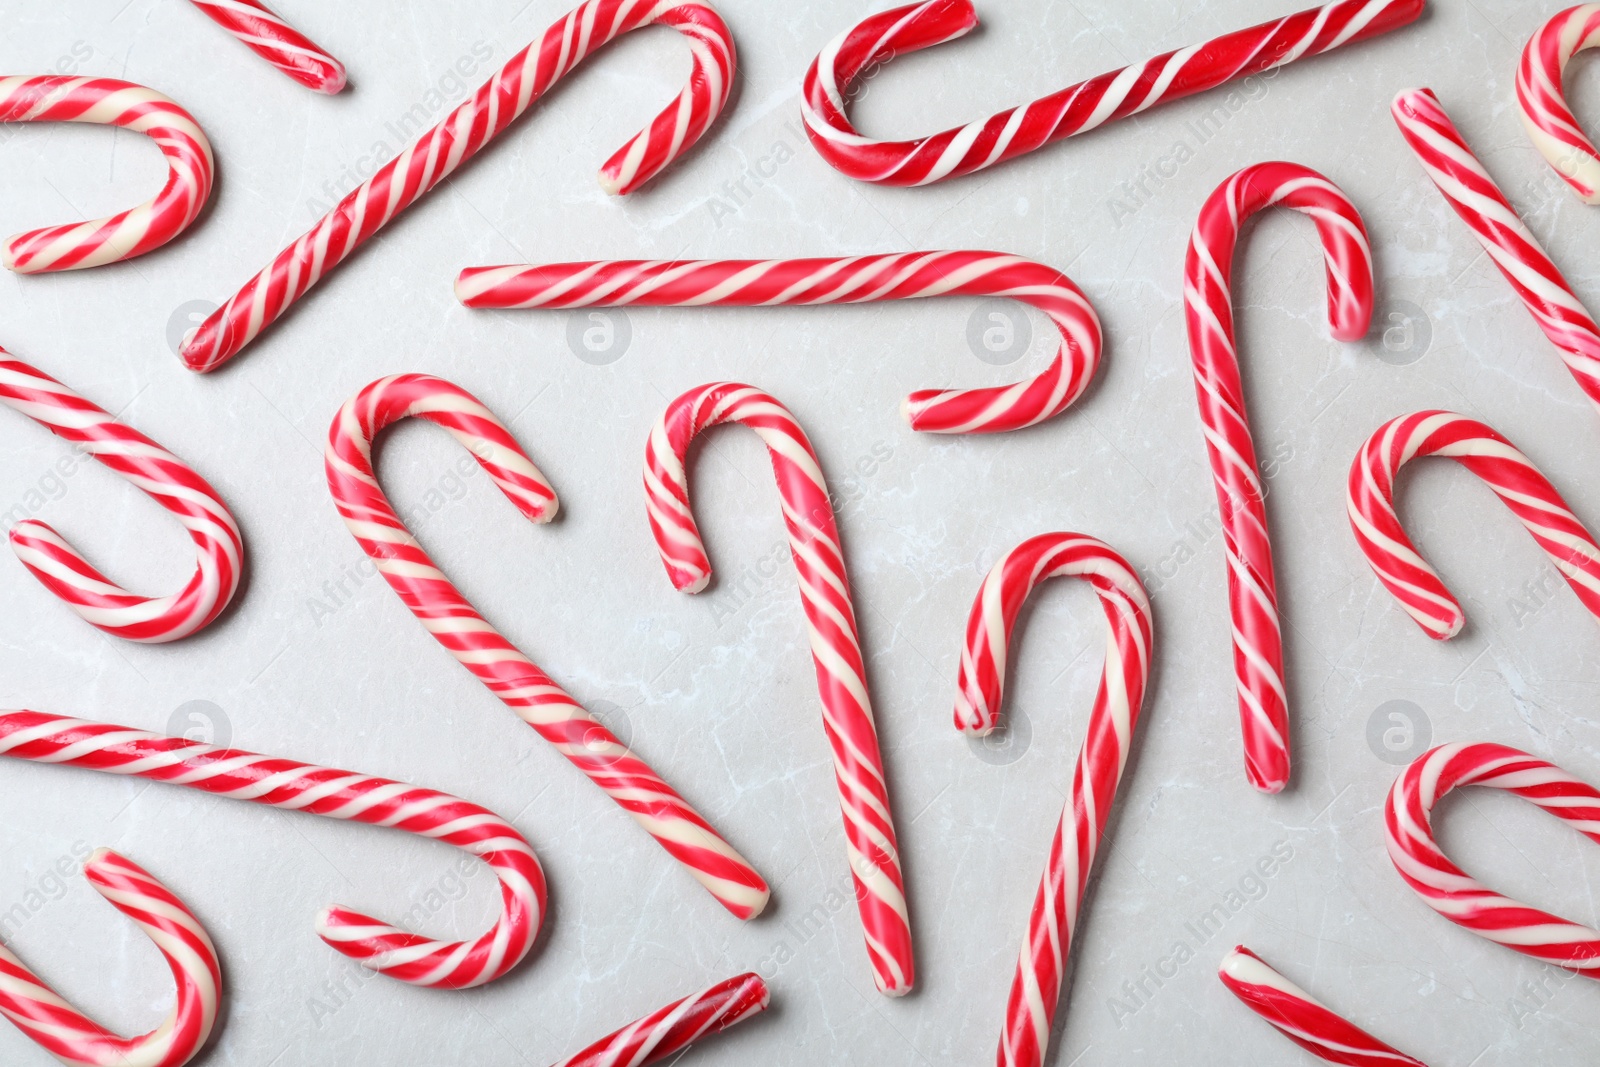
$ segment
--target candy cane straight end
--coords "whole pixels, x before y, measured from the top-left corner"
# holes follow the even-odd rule
[[[766,1010],[770,1004],[770,990],[758,974],[747,973],[719,983],[666,1006],[610,1034],[555,1067],[642,1067],[675,1056],[703,1038],[714,1035]]]

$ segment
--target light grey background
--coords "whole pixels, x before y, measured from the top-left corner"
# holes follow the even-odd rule
[[[371,981],[312,935],[315,909],[334,901],[395,917],[441,893],[425,933],[465,937],[485,928],[497,900],[486,869],[457,887],[451,849],[377,831],[81,772],[7,762],[0,770],[0,910],[27,905],[10,945],[96,1018],[126,1033],[148,1028],[167,1010],[171,983],[153,948],[75,875],[62,888],[48,871],[77,847],[111,845],[150,867],[195,906],[224,953],[227,1014],[205,1064],[549,1063],[667,1000],[748,968],[769,976],[776,1002],[769,1015],[691,1053],[694,1064],[974,1063],[991,1057],[1019,941],[1100,667],[1103,624],[1089,591],[1063,583],[1042,593],[1026,624],[1009,697],[1031,739],[978,753],[950,725],[963,620],[984,570],[1023,537],[1064,528],[1103,537],[1144,570],[1154,592],[1159,644],[1147,712],[1082,924],[1054,1064],[1309,1062],[1229,997],[1212,973],[1225,949],[1246,941],[1348,1016],[1433,1064],[1488,1066],[1594,1058],[1599,993],[1438,919],[1402,885],[1382,851],[1381,809],[1396,768],[1368,747],[1396,702],[1436,740],[1489,739],[1519,745],[1598,781],[1594,624],[1490,492],[1447,463],[1421,464],[1402,492],[1409,527],[1467,605],[1471,626],[1451,644],[1431,643],[1378,587],[1345,528],[1343,484],[1356,448],[1385,418],[1429,406],[1483,417],[1526,450],[1587,520],[1600,521],[1600,425],[1549,345],[1407,153],[1386,112],[1396,90],[1431,84],[1581,293],[1600,301],[1593,256],[1600,218],[1561,189],[1524,138],[1511,103],[1519,48],[1554,5],[1484,0],[1440,3],[1413,29],[1293,68],[1256,87],[1206,144],[1186,128],[1226,94],[1182,102],[973,178],[919,191],[866,188],[831,171],[801,139],[796,95],[803,70],[829,38],[878,5],[719,0],[742,53],[733,105],[701,147],[644,192],[618,202],[597,190],[593,170],[681,84],[686,51],[669,31],[636,34],[599,55],[513,131],[350,262],[238,361],[210,378],[183,370],[166,339],[195,301],[218,302],[307,226],[376,139],[478,45],[493,52],[472,86],[565,12],[565,0],[326,4],[278,0],[281,11],[348,62],[353,88],[332,100],[294,86],[178,0],[0,0],[0,68],[119,76],[163,90],[194,111],[218,150],[219,188],[203,221],[172,246],[128,264],[70,275],[0,278],[5,344],[194,462],[230,502],[248,537],[249,575],[233,611],[196,639],[152,649],[101,637],[4,560],[0,703],[179,732],[210,723],[243,747],[454,790],[511,818],[537,847],[551,880],[551,915],[531,958],[505,980],[463,995]],[[404,512],[443,500],[419,535],[467,596],[581,700],[623,711],[633,741],[774,883],[770,913],[742,926],[440,649],[377,579],[345,580],[364,560],[325,492],[320,446],[336,407],[372,378],[429,371],[470,388],[505,418],[563,496],[562,520],[546,529],[521,521],[482,475],[451,481],[460,450],[443,432],[406,424],[382,447],[385,484]],[[1097,383],[1072,411],[1029,433],[959,440],[910,434],[896,408],[912,388],[1011,381],[1048,358],[1054,331],[1034,318],[1031,351],[1009,367],[988,366],[967,344],[975,299],[865,309],[632,311],[629,348],[607,366],[576,358],[563,314],[466,312],[450,294],[459,267],[521,260],[828,255],[981,246],[1031,256],[1071,272],[1102,314],[1110,342]],[[694,465],[695,501],[722,581],[696,600],[672,592],[654,555],[639,489],[643,440],[670,396],[717,377],[755,382],[793,407],[848,506],[841,517],[910,883],[920,983],[902,1002],[874,993],[853,911],[806,937],[798,925],[848,874],[792,572],[748,578],[783,538],[775,492],[758,440],[734,429],[711,435]],[[1266,217],[1243,246],[1238,297],[1252,420],[1270,479],[1293,703],[1295,783],[1273,799],[1243,781],[1220,546],[1180,314],[1182,254],[1199,203],[1239,166],[1274,157],[1323,169],[1363,210],[1377,247],[1380,324],[1363,344],[1329,341],[1314,228],[1298,215]],[[933,132],[1121,64],[1283,13],[1284,1],[984,0],[973,38],[895,62],[854,108],[861,127],[885,135]],[[39,511],[127,586],[162,592],[188,573],[191,547],[159,510],[103,469],[48,480],[65,446],[16,415],[0,438],[0,506],[50,495]],[[136,134],[56,126],[7,130],[0,152],[5,232],[105,213],[149,195],[165,174],[158,152]],[[1571,830],[1504,796],[1476,794],[1448,803],[1442,838],[1455,857],[1499,889],[1589,922],[1600,855]],[[1294,856],[1203,946],[1185,931],[1282,841]],[[1112,203],[1185,138],[1194,154],[1130,213]],[[1183,939],[1196,955],[1137,1005],[1122,991]],[[0,1062],[33,1065],[46,1057],[0,1027]],[[1581,60],[1570,92],[1590,114],[1599,83]],[[1522,991],[1545,979],[1547,1007]]]

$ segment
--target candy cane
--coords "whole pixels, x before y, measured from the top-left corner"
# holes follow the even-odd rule
[[[763,879],[686,800],[477,612],[426,553],[394,511],[373,473],[372,441],[387,425],[409,417],[420,417],[447,430],[463,444],[521,513],[535,524],[550,521],[559,506],[553,489],[506,428],[486,407],[459,387],[432,376],[409,374],[380,379],[368,385],[341,408],[330,426],[325,465],[329,490],[348,528],[391,587],[434,638],[495,695],[622,807],[731,912],[743,920],[761,913],[770,893]]]
[[[197,569],[179,593],[154,598],[132,594],[103,575],[49,525],[30,519],[15,523],[9,534],[12,550],[35,577],[82,618],[109,634],[140,642],[162,643],[188,636],[212,622],[230,602],[239,584],[244,546],[238,524],[214,489],[193,469],[173,454],[61,383],[0,349],[0,401],[21,412],[130,481],[181,522],[197,548]]]
[[[1219,968],[1219,979],[1241,1002],[1299,1046],[1327,1062],[1352,1067],[1427,1067],[1420,1061],[1406,1055],[1345,1020],[1266,963],[1258,955],[1241,945],[1225,958]]]
[[[681,1053],[700,1039],[720,1032],[766,1009],[770,1002],[770,993],[764,981],[755,973],[747,973],[714,985],[673,1003],[601,1039],[554,1067],[642,1067]]]
[[[0,1012],[34,1041],[63,1063],[88,1067],[182,1067],[206,1044],[216,1020],[222,980],[217,955],[208,933],[186,904],[148,871],[104,847],[92,853],[84,868],[84,875],[99,894],[140,927],[165,958],[177,985],[176,1002],[165,1020],[153,1031],[132,1039],[121,1038],[84,1016],[4,946],[0,946]]]
[[[1401,525],[1393,501],[1398,470],[1415,457],[1441,456],[1453,459],[1484,481],[1528,529],[1589,611],[1600,619],[1600,546],[1544,475],[1505,438],[1481,422],[1445,411],[1423,411],[1397,418],[1381,426],[1363,446],[1353,462],[1348,479],[1347,508],[1355,538],[1380,581],[1430,637],[1442,640],[1454,637],[1465,623],[1464,611],[1430,564],[1420,555]]]
[[[620,196],[639,188],[698,142],[725,106],[735,65],[734,44],[725,23],[711,7],[693,0],[586,0],[510,61],[443,120],[346,197],[187,337],[180,352],[189,368],[201,372],[213,370],[243,349],[334,267],[483,148],[589,55],[620,35],[648,25],[668,25],[688,37],[692,55],[691,79],[673,103],[605,163],[599,175],[603,190]]]
[[[852,878],[875,984],[887,996],[903,996],[914,984],[914,965],[905,888],[848,579],[830,497],[818,459],[802,427],[778,400],[752,386],[723,382],[692,389],[671,402],[651,432],[646,451],[644,480],[650,526],[673,587],[694,594],[706,589],[712,569],[689,503],[685,460],[691,442],[702,430],[735,421],[756,432],[768,449],[778,486],[791,552],[796,567],[822,706],[824,727],[832,752]]]
[[[34,230],[11,237],[0,248],[0,259],[8,269],[22,274],[95,267],[140,256],[173,240],[193,223],[209,197],[213,185],[214,165],[211,144],[191,114],[166,96],[139,85],[113,79],[58,76],[14,76],[0,79],[0,122],[57,121],[91,123],[125,128],[148,135],[159,146],[170,170],[165,184],[154,199],[107,218]]]
[[[1591,402],[1600,410],[1600,327],[1474,154],[1431,90],[1413,89],[1398,94],[1391,109],[1395,122],[1425,170],[1459,217],[1465,222],[1551,342],[1560,350],[1568,369]]]
[[[1517,110],[1529,137],[1557,174],[1588,204],[1600,204],[1600,152],[1583,131],[1563,95],[1562,80],[1567,65],[1576,53],[1600,45],[1600,4],[1586,4],[1566,9],[1545,23],[1527,43],[1519,64],[1516,83]]]
[[[297,82],[317,92],[337,95],[346,85],[346,70],[339,61],[287,23],[258,0],[190,0],[196,7],[270,64]]]
[[[1503,745],[1484,743],[1455,743],[1433,749],[1405,768],[1388,796],[1386,815],[1388,853],[1402,879],[1438,914],[1482,937],[1533,958],[1594,978],[1600,978],[1600,932],[1504,897],[1473,879],[1448,859],[1433,838],[1432,815],[1436,803],[1457,787],[1474,786],[1501,789],[1527,800],[1563,820],[1590,839],[1600,844],[1600,791],[1551,763]]]
[[[979,24],[971,0],[928,0],[872,15],[835,38],[813,62],[804,79],[801,111],[813,146],[834,169],[858,180],[900,186],[925,185],[968,174],[1173,100],[1401,28],[1419,18],[1425,0],[1342,0],[1232,33],[1092,78],[1030,103],[930,136],[907,141],[882,141],[860,134],[847,116],[847,106],[859,77],[872,76],[888,60],[960,37]]]
[[[547,882],[531,846],[515,829],[488,810],[449,795],[395,781],[106,724],[25,711],[0,711],[0,755],[42,763],[66,765],[187,786],[215,795],[376,826],[392,827],[456,846],[484,860],[495,872],[501,887],[501,914],[491,930],[471,942],[441,942],[399,930],[381,921],[337,906],[322,910],[316,921],[318,935],[331,947],[372,970],[412,985],[469,989],[501,977],[526,955],[538,932],[545,909]]]
[[[1010,991],[997,1061],[1003,1067],[1037,1067],[1043,1061],[1086,886],[1116,795],[1142,705],[1152,650],[1152,619],[1148,595],[1128,562],[1102,541],[1076,533],[1051,533],[1030,538],[1002,557],[987,575],[971,609],[959,674],[955,719],[958,729],[981,736],[994,729],[1000,717],[1009,640],[1023,603],[1039,584],[1056,576],[1085,578],[1098,594],[1108,625],[1106,660],[1074,774],[1071,798],[1058,821]]]
[[[1206,200],[1192,235],[1185,267],[1186,318],[1196,390],[1224,533],[1236,681],[1248,779],[1257,789],[1273,794],[1284,788],[1290,775],[1289,735],[1275,579],[1262,485],[1246,413],[1231,303],[1232,264],[1243,223],[1256,212],[1279,205],[1301,211],[1315,221],[1326,260],[1329,319],[1335,339],[1353,342],[1366,334],[1373,311],[1373,276],[1369,240],[1358,211],[1341,190],[1322,175],[1293,163],[1264,163],[1237,172]]]
[[[625,261],[469,268],[459,275],[455,292],[464,305],[476,308],[555,308],[641,306],[762,306],[858,303],[953,295],[1014,298],[1048,315],[1063,337],[1061,348],[1045,371],[1016,385],[991,388],[917,391],[907,399],[902,409],[912,429],[926,432],[957,433],[1000,432],[1033,425],[1056,416],[1078,398],[1093,377],[1100,359],[1102,338],[1099,321],[1087,298],[1064,273],[1012,255],[980,251],[947,251],[797,260]]]

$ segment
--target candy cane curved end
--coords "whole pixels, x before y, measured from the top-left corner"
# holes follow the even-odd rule
[[[1516,81],[1516,97],[1519,116],[1532,142],[1552,168],[1585,204],[1600,204],[1600,152],[1584,132],[1565,98],[1562,82],[1567,65],[1577,53],[1600,45],[1600,4],[1586,4],[1565,9],[1545,23],[1529,40],[1520,58]]]
[[[1046,315],[1061,335],[1061,345],[1043,372],[1010,386],[918,391],[908,397],[900,410],[913,431],[958,434],[1007,432],[1055,418],[1080,397],[1097,372],[1104,344],[1099,319],[1089,299],[1067,275],[1049,266],[1009,254],[982,250],[952,250],[784,260],[610,261],[480,267],[463,270],[456,281],[455,293],[463,305],[474,308],[560,309],[635,306],[805,307],[959,296],[1013,299]]]
[[[1462,607],[1402,528],[1394,502],[1398,473],[1405,464],[1418,457],[1440,456],[1453,459],[1484,481],[1527,528],[1589,611],[1600,620],[1600,546],[1544,475],[1505,438],[1481,422],[1450,412],[1431,410],[1402,416],[1384,424],[1369,438],[1353,460],[1347,484],[1347,512],[1356,541],[1379,580],[1428,635],[1441,641],[1455,636],[1466,622]]]
[[[1427,1067],[1423,1063],[1399,1051],[1341,1017],[1283,975],[1242,944],[1222,959],[1218,972],[1221,982],[1245,1005],[1295,1043],[1324,1061],[1351,1067]]]
[[[849,861],[869,958],[878,990],[888,996],[903,996],[914,984],[914,961],[904,880],[847,573],[829,492],[815,451],[793,414],[777,399],[753,386],[721,381],[692,389],[672,401],[652,430],[646,447],[644,481],[649,522],[663,563],[675,587],[690,591],[704,588],[712,570],[689,503],[686,458],[693,439],[704,430],[725,423],[740,423],[757,433],[768,449],[778,487],[791,553],[800,581],[800,591],[823,711],[824,728],[832,753]]]
[[[1600,978],[1600,932],[1507,898],[1473,879],[1448,859],[1436,841],[1431,818],[1436,804],[1453,790],[1467,786],[1493,787],[1523,798],[1564,821],[1591,840],[1600,843],[1600,791],[1550,762],[1506,746],[1487,743],[1455,743],[1433,749],[1408,766],[1397,778],[1389,794],[1385,814],[1388,853],[1399,875],[1436,913],[1479,936],[1530,957],[1593,978]]]
[[[869,16],[831,41],[808,68],[802,91],[802,114],[812,146],[837,170],[857,180],[900,186],[920,186],[968,174],[1155,106],[1403,27],[1421,16],[1425,0],[1342,0],[1245,29],[1090,79],[1024,105],[926,137],[902,141],[882,141],[860,134],[847,115],[859,85],[892,59],[960,37],[978,23],[970,0],[928,0]]]
[[[86,861],[83,872],[95,890],[114,907],[135,922],[163,955],[176,982],[176,1001],[166,1019],[155,1030],[135,1038],[120,1038],[80,1013],[4,946],[0,946],[0,1012],[36,1043],[64,1063],[89,1067],[182,1067],[205,1045],[215,1025],[222,984],[217,954],[207,931],[189,908],[171,890],[142,867],[108,849],[99,848]]]
[[[161,247],[189,228],[210,196],[215,176],[211,144],[192,115],[168,97],[140,85],[112,79],[48,75],[0,77],[0,122],[64,121],[111,125],[146,134],[158,145],[170,169],[165,184],[152,200],[106,218],[38,229],[13,236],[0,245],[0,262],[16,273],[36,273],[88,268],[130,259]]]
[[[194,6],[274,67],[298,83],[317,92],[332,95],[339,93],[347,85],[347,73],[342,63],[293,27],[258,0],[191,0]]]
[[[68,387],[0,348],[0,402],[14,408],[97,460],[147,494],[184,526],[196,548],[196,570],[181,590],[164,597],[135,595],[110,580],[49,525],[29,518],[9,530],[9,542],[15,555],[41,583],[83,619],[109,634],[137,642],[160,643],[183,639],[208,625],[222,613],[238,589],[243,567],[243,539],[236,520],[215,490],[191,466]]]
[[[1338,186],[1321,174],[1294,163],[1270,162],[1244,168],[1219,186],[1205,201],[1193,231],[1185,262],[1184,283],[1186,324],[1199,412],[1223,528],[1236,685],[1248,781],[1261,792],[1277,793],[1287,785],[1291,768],[1281,629],[1263,483],[1248,419],[1236,341],[1232,296],[1233,264],[1244,224],[1253,214],[1272,207],[1290,207],[1313,219],[1320,237],[1326,268],[1328,316],[1334,338],[1350,341],[1366,335],[1374,306],[1372,255],[1367,232],[1358,210]]]

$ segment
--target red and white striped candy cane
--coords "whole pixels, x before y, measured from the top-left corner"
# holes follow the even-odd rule
[[[97,892],[144,931],[164,957],[175,980],[177,992],[174,1007],[159,1027],[131,1040],[116,1035],[83,1015],[5,947],[0,945],[0,1012],[35,1042],[63,1063],[85,1067],[180,1067],[194,1057],[209,1038],[217,1018],[221,979],[217,953],[205,928],[181,899],[145,869],[104,847],[91,854],[83,873]]]
[[[346,86],[346,70],[338,60],[287,23],[258,0],[190,0],[196,7],[270,64],[300,84],[320,93],[337,94]]]
[[[501,887],[501,914],[491,930],[470,942],[438,941],[400,930],[379,920],[337,906],[324,909],[317,918],[317,933],[330,947],[375,971],[412,985],[470,989],[504,975],[528,953],[541,925],[546,903],[546,880],[531,846],[513,827],[488,810],[447,794],[390,780],[105,724],[21,710],[0,712],[0,756],[78,767],[191,787],[214,795],[370,825],[394,828],[459,847],[485,861],[495,872]]]
[[[1497,743],[1455,743],[1432,749],[1401,772],[1389,794],[1386,813],[1388,853],[1402,879],[1438,914],[1480,936],[1533,958],[1594,978],[1600,978],[1600,932],[1508,898],[1479,883],[1449,860],[1435,841],[1431,817],[1437,802],[1458,787],[1473,786],[1501,789],[1527,800],[1564,821],[1591,840],[1600,843],[1600,791],[1547,761]]]
[[[13,236],[0,245],[0,262],[17,273],[36,273],[95,267],[128,259],[150,252],[174,239],[194,222],[210,195],[215,175],[211,144],[191,114],[169,98],[146,87],[113,79],[48,75],[0,77],[0,122],[76,122],[116,126],[145,134],[158,145],[170,169],[166,182],[154,199],[106,218],[38,229]]]
[[[1373,277],[1370,244],[1358,210],[1333,182],[1306,167],[1273,161],[1249,167],[1232,176],[1206,200],[1193,232],[1185,265],[1186,320],[1198,402],[1224,533],[1236,680],[1248,780],[1259,790],[1273,794],[1284,788],[1290,776],[1289,728],[1274,572],[1262,482],[1248,422],[1236,346],[1231,294],[1233,261],[1242,226],[1253,214],[1271,207],[1289,207],[1308,215],[1316,224],[1326,260],[1329,320],[1335,339],[1354,342],[1366,334],[1373,311]]]
[[[1550,19],[1530,38],[1522,54],[1516,80],[1516,93],[1519,116],[1533,143],[1554,170],[1586,204],[1600,204],[1600,152],[1584,132],[1565,99],[1561,82],[1567,65],[1576,53],[1600,45],[1600,4],[1587,4],[1568,8]]]
[[[0,349],[0,401],[34,420],[128,480],[162,506],[184,526],[197,549],[197,570],[179,592],[163,597],[145,597],[128,592],[103,575],[49,525],[29,518],[14,525],[9,534],[12,549],[34,576],[81,617],[107,633],[134,641],[159,644],[185,637],[208,625],[224,610],[237,590],[242,567],[243,543],[238,524],[214,489],[192,468],[170,452],[61,383]]]
[[[775,398],[751,386],[722,381],[692,389],[671,402],[652,431],[646,449],[644,481],[650,526],[673,587],[694,594],[706,589],[712,569],[689,502],[685,461],[692,440],[704,430],[735,421],[756,432],[768,449],[778,486],[791,552],[797,570],[828,742],[832,751],[850,866],[869,959],[879,991],[890,996],[904,995],[914,984],[914,962],[903,876],[847,573],[829,492],[815,452],[795,417]]]
[[[1342,1018],[1280,973],[1242,944],[1225,958],[1219,968],[1219,979],[1239,1000],[1289,1039],[1324,1061],[1349,1067],[1427,1067],[1420,1061],[1401,1052]]]
[[[456,294],[465,306],[477,308],[566,308],[636,306],[811,306],[953,296],[1008,297],[1034,307],[1048,316],[1062,334],[1062,345],[1047,369],[1016,385],[977,389],[921,390],[908,396],[902,411],[913,429],[926,432],[975,433],[1008,431],[1048,420],[1072,404],[1092,380],[1100,359],[1102,338],[1099,320],[1083,292],[1061,271],[1015,256],[988,251],[937,251],[794,260],[618,261],[468,268],[457,278]]]
[[[971,609],[959,674],[955,719],[958,729],[982,736],[999,724],[1010,637],[1021,606],[1040,583],[1055,577],[1086,578],[1098,595],[1109,626],[1105,663],[1075,770],[1071,796],[1058,822],[1007,1002],[1005,1020],[996,1062],[1004,1067],[1036,1067],[1043,1062],[1085,890],[1115,797],[1141,710],[1152,652],[1152,617],[1148,596],[1132,567],[1118,553],[1099,540],[1076,533],[1050,533],[1028,539],[1001,558],[987,575]]]
[[[735,65],[734,42],[722,18],[708,5],[690,0],[587,0],[545,31],[542,38],[522,51],[443,120],[347,196],[306,233],[288,247],[185,339],[181,354],[187,365],[200,373],[216,369],[250,343],[334,267],[488,144],[590,54],[624,33],[650,25],[671,26],[689,39],[693,61],[689,82],[676,99],[600,168],[600,184],[609,194],[630,194],[699,142],[726,104]]]
[[[835,38],[811,64],[803,84],[802,113],[812,145],[834,169],[858,180],[900,186],[921,186],[974,172],[1167,102],[1400,28],[1418,19],[1425,0],[1339,0],[1091,78],[1033,102],[934,135],[905,141],[883,141],[860,134],[846,113],[855,82],[894,58],[960,37],[979,24],[972,0],[928,0],[872,15]]]
[[[1396,480],[1401,467],[1416,457],[1440,456],[1455,460],[1485,482],[1528,529],[1589,611],[1600,620],[1600,546],[1544,475],[1503,436],[1479,421],[1446,411],[1422,411],[1390,420],[1370,437],[1353,461],[1348,479],[1347,508],[1355,538],[1380,581],[1430,637],[1442,640],[1454,637],[1466,622],[1463,610],[1431,565],[1419,553],[1401,525],[1394,502]]]
[[[716,1034],[765,1010],[770,1002],[770,993],[764,981],[755,973],[747,973],[714,985],[664,1007],[601,1039],[573,1056],[563,1060],[554,1067],[642,1067],[681,1053],[701,1038]]]
[[[559,506],[554,491],[505,426],[472,395],[446,381],[428,375],[408,374],[383,378],[368,385],[341,408],[330,427],[325,466],[329,490],[349,530],[389,584],[431,635],[483,684],[625,810],[729,910],[743,920],[761,913],[770,893],[763,879],[684,798],[477,612],[404,526],[376,479],[372,461],[373,439],[389,424],[414,416],[444,428],[466,447],[518,510],[535,524],[550,521]]]
[[[1600,327],[1472,151],[1430,89],[1412,89],[1397,95],[1391,110],[1400,131],[1433,182],[1503,274],[1544,333],[1561,352],[1567,367],[1591,402],[1600,410]]]

